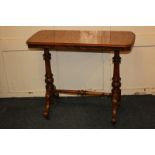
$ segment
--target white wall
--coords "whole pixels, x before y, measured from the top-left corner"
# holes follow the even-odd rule
[[[0,27],[0,97],[34,96],[44,96],[45,91],[44,86],[44,62],[42,57],[43,51],[30,51],[27,47],[25,43],[28,38],[34,33],[42,29],[80,29],[115,30],[128,30],[132,31],[136,33],[136,42],[134,47],[131,53],[122,55],[121,73],[122,79],[122,90],[123,94],[145,93],[149,93],[153,94],[155,91],[155,68],[154,70],[155,62],[155,27],[112,27],[107,27]],[[76,89],[88,89],[99,90],[109,92],[111,89],[111,81],[113,65],[112,62],[112,54],[79,53],[73,52],[74,53],[66,52],[52,52],[52,67],[57,88]]]

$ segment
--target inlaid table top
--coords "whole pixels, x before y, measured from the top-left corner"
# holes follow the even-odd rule
[[[62,50],[66,48],[72,47],[71,50],[73,49],[78,50],[82,49],[83,50],[88,48],[95,49],[101,49],[118,50],[116,49],[123,51],[127,50],[131,50],[132,47],[135,41],[135,35],[133,32],[125,31],[97,31],[91,30],[93,31],[75,30],[42,30],[36,33],[28,39],[27,44],[29,48],[52,48],[58,50]]]

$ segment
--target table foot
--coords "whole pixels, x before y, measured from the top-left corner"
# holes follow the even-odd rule
[[[116,124],[116,118],[114,117],[112,117],[112,123],[115,124]]]
[[[119,104],[120,106],[119,97],[120,97],[118,92],[117,91],[116,89],[115,92],[112,93],[112,123],[116,123],[117,116],[118,110]]]
[[[45,99],[45,105],[43,115],[46,119],[49,119],[49,114],[51,103],[51,97],[48,93],[47,91]]]
[[[49,113],[45,112],[44,111],[43,116],[45,119],[49,120]]]

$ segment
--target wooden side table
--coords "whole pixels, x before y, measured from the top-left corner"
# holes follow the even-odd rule
[[[135,41],[135,34],[131,32],[123,31],[95,31],[61,30],[42,30],[33,35],[29,40],[28,38],[27,44],[29,48],[39,48],[44,49],[44,56],[46,73],[45,76],[46,89],[45,102],[45,108],[43,114],[45,118],[49,118],[49,113],[50,107],[53,102],[53,98],[59,95],[59,93],[75,94],[84,95],[112,95],[112,122],[115,123],[117,114],[121,99],[121,89],[120,66],[121,59],[120,52],[130,51]],[[59,51],[64,51],[87,52],[98,52],[102,53],[106,52],[114,52],[113,63],[114,65],[112,83],[112,88],[111,93],[94,92],[81,90],[72,90],[56,89],[53,76],[51,69],[50,61],[51,57],[50,50]]]

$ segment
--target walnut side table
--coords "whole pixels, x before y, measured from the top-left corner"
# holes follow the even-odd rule
[[[46,70],[45,79],[46,86],[45,105],[44,113],[43,114],[45,118],[49,119],[49,113],[50,107],[53,102],[53,98],[59,96],[59,93],[73,94],[86,95],[100,95],[98,96],[108,95],[112,96],[112,122],[115,123],[117,114],[121,99],[121,89],[120,66],[121,59],[120,54],[120,50],[123,54],[123,52],[130,51],[134,45],[135,39],[135,34],[131,32],[125,31],[90,31],[70,30],[43,30],[36,33],[29,39],[28,38],[27,44],[29,48],[40,48],[44,50],[45,70]],[[53,76],[51,69],[50,61],[51,57],[50,50],[58,51],[62,51],[89,52],[103,53],[105,52],[114,53],[113,62],[114,65],[112,83],[112,88],[111,93],[94,92],[90,91],[82,90],[72,90],[56,89]]]

